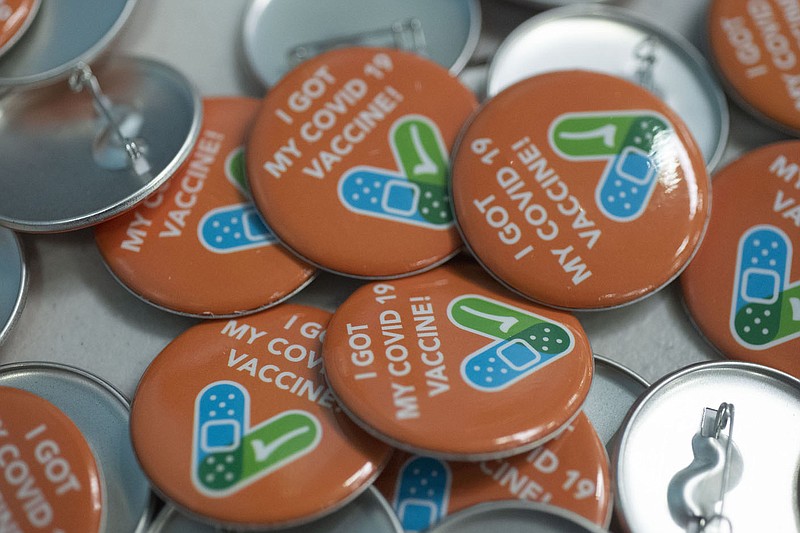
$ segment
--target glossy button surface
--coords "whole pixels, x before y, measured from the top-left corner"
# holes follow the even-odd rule
[[[443,68],[430,61],[407,52],[372,48],[337,49],[306,61],[288,75],[267,94],[247,144],[247,171],[254,200],[270,228],[285,245],[313,264],[341,274],[368,278],[401,276],[431,268],[456,254],[461,245],[454,223],[448,195],[449,152],[462,125],[477,104],[474,95]]]
[[[97,533],[103,526],[103,492],[101,475],[89,445],[75,424],[53,404],[31,393],[14,388],[0,387],[0,472],[0,495],[3,499],[3,527],[11,531],[56,531]]]
[[[798,39],[797,4],[790,2],[775,0],[752,0],[747,2],[723,0],[712,0],[708,15],[708,32],[710,45],[716,65],[734,93],[749,108],[770,121],[794,132],[800,131],[800,43]]]
[[[588,392],[592,376],[592,355],[588,340],[578,321],[570,314],[530,304],[503,289],[472,263],[458,262],[413,277],[386,283],[373,283],[360,288],[337,310],[330,324],[323,354],[328,381],[345,409],[368,430],[401,449],[445,459],[476,460],[512,455],[530,449],[553,437],[575,417]]]
[[[243,145],[259,104],[258,100],[243,98],[209,98],[204,101],[203,120],[200,135],[187,160],[173,175],[171,180],[134,210],[97,227],[94,235],[104,259],[118,279],[143,299],[160,307],[180,313],[207,317],[236,315],[259,310],[275,305],[309,283],[314,277],[315,269],[297,259],[282,247],[267,228],[249,198],[245,174]]]
[[[715,206],[706,238],[694,260],[681,277],[684,301],[695,323],[705,337],[724,355],[731,358],[766,365],[800,377],[800,360],[796,355],[800,342],[800,293],[797,281],[800,276],[800,256],[794,248],[800,234],[800,210],[797,206],[798,165],[800,161],[800,141],[788,141],[763,147],[748,153],[719,172],[714,179]]]
[[[467,246],[490,273],[510,288],[539,303],[568,309],[598,309],[614,307],[640,299],[667,284],[682,271],[701,241],[709,213],[709,181],[701,154],[681,120],[651,93],[627,81],[599,73],[566,71],[540,75],[514,84],[485,104],[462,135],[454,157],[452,188],[455,215]]]
[[[339,411],[322,375],[321,338],[330,314],[318,309],[293,305],[285,305],[241,319],[212,321],[191,328],[166,347],[145,372],[134,397],[130,426],[135,451],[145,472],[160,494],[178,507],[215,524],[248,528],[288,526],[308,522],[331,512],[357,496],[375,478],[388,458],[389,448],[360,430]]]
[[[444,461],[397,451],[376,483],[393,507],[406,531],[420,531],[432,526],[447,515],[483,502],[513,499],[544,502],[579,514],[599,525],[606,526],[611,516],[611,484],[608,461],[603,445],[585,415],[581,414],[558,437],[527,453],[502,459],[473,462]]]

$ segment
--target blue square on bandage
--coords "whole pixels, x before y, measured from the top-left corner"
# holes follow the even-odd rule
[[[237,442],[238,425],[232,421],[206,426],[205,445],[208,449],[227,448],[234,446]]]
[[[537,363],[541,360],[541,354],[523,340],[516,339],[511,342],[501,347],[498,352],[506,361],[512,369],[518,371],[523,370]]]
[[[745,298],[752,301],[771,302],[776,300],[778,289],[778,278],[777,274],[767,271],[752,271],[747,274],[745,286]]]
[[[629,150],[624,155],[618,168],[619,172],[625,177],[635,182],[642,184],[649,182],[653,170],[650,158],[643,152],[636,150]]]
[[[428,505],[420,503],[409,503],[400,512],[402,519],[402,526],[405,531],[422,531],[431,527],[436,519],[436,509],[432,504]]]
[[[390,182],[388,186],[385,190],[383,202],[386,212],[407,215],[411,215],[416,211],[418,196],[418,191],[411,183],[403,182]]]

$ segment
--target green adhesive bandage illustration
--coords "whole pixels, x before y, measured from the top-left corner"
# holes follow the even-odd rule
[[[487,337],[493,341],[465,358],[461,366],[461,374],[466,383],[479,390],[490,392],[502,390],[572,351],[575,343],[571,332],[562,324],[512,306],[478,295],[463,295],[451,301],[448,307],[448,317],[452,323],[462,329]]]
[[[249,199],[250,197],[249,185],[246,178],[244,151],[244,146],[239,146],[230,152],[226,158],[225,163],[225,175],[229,182],[236,187],[239,192]]]
[[[446,149],[436,126],[430,119],[417,115],[406,115],[394,123],[389,133],[389,143],[400,173],[392,169],[381,169],[363,166],[353,168],[342,176],[338,184],[338,194],[341,202],[349,211],[369,216],[440,230],[448,228],[454,223],[446,185],[449,168]]]
[[[299,410],[288,410],[280,413],[254,427],[249,427],[249,393],[238,383],[230,381],[217,381],[206,386],[198,395],[195,402],[192,480],[198,490],[210,497],[222,497],[233,493],[313,451],[318,445],[322,435],[322,429],[318,420],[312,414]]]
[[[733,291],[730,327],[733,335],[739,343],[750,349],[760,350],[784,343],[800,335],[800,284],[788,285],[793,247],[789,237],[779,228],[769,225],[758,225],[750,228],[740,237]]]
[[[637,219],[645,210],[656,186],[658,173],[655,154],[672,133],[672,127],[664,117],[648,110],[636,111],[567,113],[556,118],[550,127],[549,138],[552,148],[564,159],[582,161],[608,160],[595,191],[595,199],[599,208],[607,218],[621,222],[627,222]]]

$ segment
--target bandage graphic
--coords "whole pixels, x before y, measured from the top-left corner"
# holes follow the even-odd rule
[[[731,331],[735,338],[745,347],[756,350],[765,349],[800,336],[800,285],[789,286],[792,244],[788,236],[779,228],[769,225],[757,225],[748,229],[739,240],[731,315]]]
[[[249,428],[250,399],[247,390],[237,383],[230,381],[218,381],[208,385],[198,394],[195,404],[192,479],[196,488],[208,496],[222,497],[233,493],[314,450],[321,439],[322,429],[318,420],[312,414],[299,410],[289,410],[279,413],[255,427]]]
[[[423,531],[429,528],[446,516],[449,499],[452,474],[448,465],[444,462],[430,457],[414,456],[403,465],[398,476],[393,505],[404,530],[408,533]]]
[[[449,169],[445,147],[436,125],[424,116],[406,115],[394,123],[389,134],[389,142],[399,170],[360,166],[351,169],[340,178],[338,185],[339,200],[348,210],[364,215],[435,229],[446,229],[452,225],[453,219],[446,184]]]
[[[502,390],[572,351],[574,344],[574,337],[567,327],[559,323],[501,302],[477,295],[463,295],[451,301],[448,307],[448,316],[452,323],[462,329],[487,337],[493,341],[465,358],[461,366],[461,374],[466,383],[479,390],[490,392]]]
[[[221,207],[210,210],[203,216],[198,224],[198,237],[202,245],[209,251],[219,254],[231,253],[274,244],[276,240],[274,236],[265,225],[260,215],[251,203],[240,203]]]
[[[606,160],[606,165],[595,191],[595,199],[599,208],[607,218],[621,222],[628,222],[639,218],[646,209],[657,184],[658,170],[656,155],[671,137],[673,129],[666,119],[650,110],[594,113],[569,113],[559,116],[551,125],[549,132],[551,146],[562,157],[569,160],[583,161]]]
[[[244,146],[239,146],[231,151],[225,159],[224,168],[225,175],[228,181],[243,195],[249,199],[250,197],[249,185],[246,179],[244,153]]]

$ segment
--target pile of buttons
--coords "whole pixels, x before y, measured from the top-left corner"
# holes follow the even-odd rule
[[[800,283],[792,282],[800,210],[800,45],[800,5],[794,0],[631,1],[625,8],[571,0],[388,0],[181,2],[0,0],[0,531],[179,533],[229,531],[440,533],[500,530],[591,533],[800,531],[797,471],[800,466]]]

